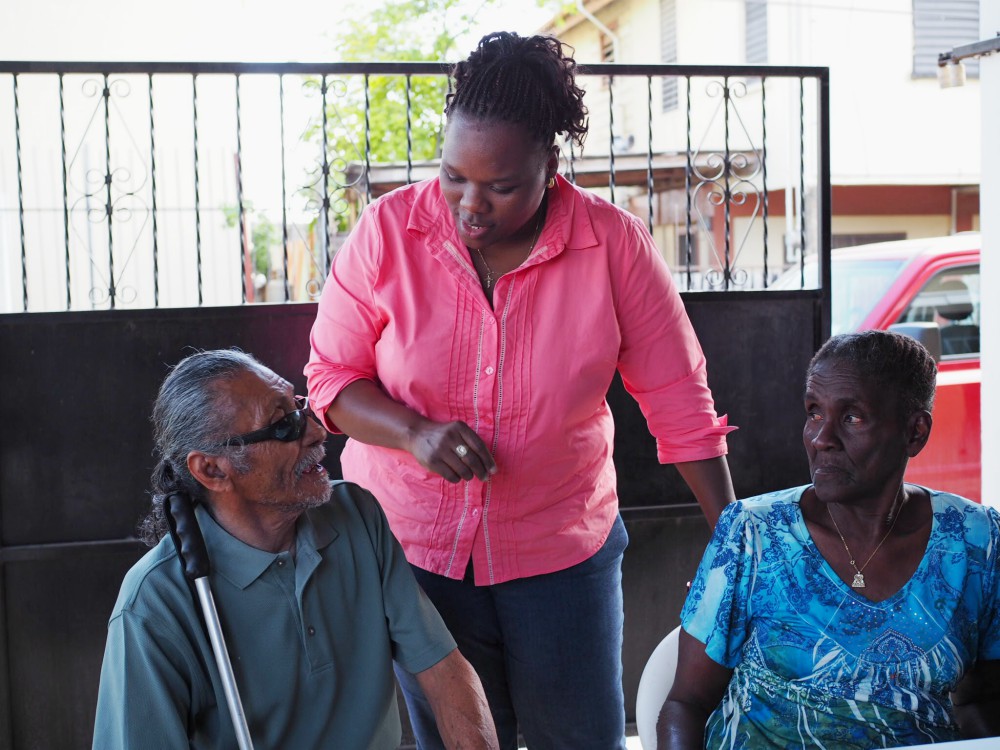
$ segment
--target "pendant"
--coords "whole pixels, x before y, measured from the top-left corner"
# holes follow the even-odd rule
[[[865,588],[866,586],[864,578],[862,572],[856,572],[852,584],[851,584],[853,588]]]

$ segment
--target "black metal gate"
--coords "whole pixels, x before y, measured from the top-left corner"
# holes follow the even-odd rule
[[[156,183],[115,195],[110,143],[122,135],[112,121],[99,136],[108,157],[100,190],[73,200],[66,176],[73,163],[62,136],[62,194],[54,204],[32,206],[33,188],[22,164],[25,78],[32,74],[57,75],[61,118],[64,76],[88,71],[49,64],[0,64],[0,76],[14,80],[14,113],[0,95],[0,152],[5,146],[3,123],[16,124],[17,206],[0,204],[0,251],[13,249],[20,262],[13,310],[0,319],[0,749],[89,748],[107,620],[123,575],[143,551],[133,532],[147,505],[148,476],[152,467],[149,411],[166,369],[192,348],[241,346],[301,388],[315,304],[290,294],[290,222],[281,221],[285,305],[246,305],[249,208],[238,190],[230,256],[239,277],[233,304],[212,307],[202,295],[203,264],[216,240],[200,239],[208,207],[190,206],[199,252],[183,258],[183,295],[197,271],[197,307],[168,307],[163,300],[170,259],[191,248],[170,248],[164,227],[171,217]],[[701,230],[702,242],[719,237],[719,264],[699,268],[692,241],[700,218],[692,201],[674,229],[690,239],[676,271],[685,302],[705,351],[718,411],[741,428],[729,437],[731,470],[739,497],[807,481],[801,440],[801,383],[806,363],[829,333],[828,261],[819,289],[791,291],[752,290],[810,250],[829,260],[828,94],[826,69],[692,68],[681,66],[595,66],[591,73],[619,80],[632,75],[649,89],[654,77],[675,78],[690,92],[696,76],[711,76],[719,84],[727,111],[738,82],[761,76],[760,105],[765,104],[763,78],[789,76],[799,89],[806,78],[816,83],[816,169],[807,188],[804,165],[793,179],[799,223],[796,236],[770,242],[784,249],[768,262],[768,177],[755,172],[763,213],[764,271],[741,276],[738,269],[739,155],[766,163],[768,130],[752,149],[721,141],[716,151],[724,167],[712,184],[725,205]],[[676,624],[686,589],[708,537],[707,526],[675,469],[657,464],[654,443],[635,404],[616,380],[608,396],[616,421],[615,455],[623,514],[631,539],[624,561],[626,708],[631,721],[640,671],[659,639]],[[662,191],[677,190],[697,197],[695,183],[713,157],[692,147],[688,117],[688,143],[671,154],[656,152],[618,155],[611,143],[601,165],[571,157],[566,174],[620,196],[630,185],[651,226],[658,224]],[[73,215],[92,199],[107,204],[101,260],[89,260],[110,282],[101,294],[80,294],[70,270],[80,239],[72,236]],[[335,246],[337,222],[327,182],[332,162],[324,143],[321,195],[314,222],[320,229],[312,260],[321,275]],[[122,267],[147,245],[152,253],[151,310],[124,305]],[[252,73],[291,74],[283,67],[219,65],[125,67],[149,77],[149,137],[153,136],[153,74],[227,74],[246,77]],[[141,194],[152,201],[152,222],[132,246],[122,238],[115,200]],[[363,148],[360,181],[338,187],[362,202],[393,180],[390,167],[369,164]],[[107,117],[115,87],[106,65],[90,64],[101,86],[95,112]],[[316,70],[326,96],[329,76],[386,74],[386,67],[353,65]],[[47,275],[57,287],[54,304],[37,306],[28,289]],[[399,65],[398,75],[441,73],[441,65]],[[6,214],[20,230],[5,247],[2,220]],[[404,181],[421,176],[421,165],[406,161]],[[327,458],[331,473],[340,472],[336,441]],[[816,210],[803,217],[807,192]],[[51,224],[54,240],[34,223]]]

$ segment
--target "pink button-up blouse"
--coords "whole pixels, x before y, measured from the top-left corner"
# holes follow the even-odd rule
[[[361,378],[373,380],[392,398],[435,421],[466,421],[491,449],[499,471],[488,480],[451,483],[423,468],[410,453],[348,441],[341,458],[344,476],[374,492],[412,564],[441,575],[461,579],[471,558],[479,586],[565,569],[592,556],[606,540],[618,510],[612,449],[614,424],[605,397],[616,368],[643,411],[663,464],[712,458],[726,454],[726,418],[717,417],[707,383],[704,357],[671,277],[646,228],[632,215],[558,177],[542,232],[528,260],[496,281],[491,309],[435,179],[396,190],[371,204],[335,258],[319,304],[306,371],[310,399],[321,415],[345,386]]]

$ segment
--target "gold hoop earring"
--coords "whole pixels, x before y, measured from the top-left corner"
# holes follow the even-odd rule
[[[547,187],[549,189],[553,188],[555,185],[555,180],[554,176],[548,180]]]

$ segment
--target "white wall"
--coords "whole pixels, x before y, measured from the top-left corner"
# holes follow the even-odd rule
[[[982,382],[981,389],[982,443],[982,497],[984,503],[1000,508],[1000,463],[995,459],[1000,453],[1000,327],[1000,297],[985,293],[982,297]],[[982,157],[981,206],[980,210],[983,242],[981,268],[983,289],[1000,289],[1000,140],[994,137],[984,139]],[[1000,52],[981,59],[982,131],[996,134],[1000,128]],[[994,38],[1000,31],[1000,4],[993,0],[980,0],[981,39]]]
[[[970,79],[965,87],[941,90],[935,79],[912,79],[912,0],[827,0],[822,3],[768,3],[768,64],[822,66],[830,67],[832,176],[834,184],[926,184],[979,182],[979,83]],[[680,15],[681,63],[742,63],[742,3],[731,0],[682,0],[684,13]]]
[[[912,79],[912,0],[826,0],[822,3],[785,2],[768,4],[768,64],[830,67],[832,180],[834,184],[978,184],[980,177],[979,81],[970,78],[963,87],[942,90],[935,79]],[[741,64],[745,62],[743,0],[677,0],[678,62],[685,64]],[[617,0],[596,13],[608,25],[617,22],[623,63],[659,63],[659,0]],[[797,127],[797,99],[768,92],[776,140],[782,138],[780,123],[793,134]],[[578,46],[583,61],[595,62],[597,30],[587,22],[566,33],[565,38]],[[624,117],[645,115],[645,92],[616,92]],[[655,125],[675,135],[682,132],[682,117],[666,117]],[[644,122],[629,126],[640,138],[645,138]],[[607,118],[595,100],[595,124]]]

